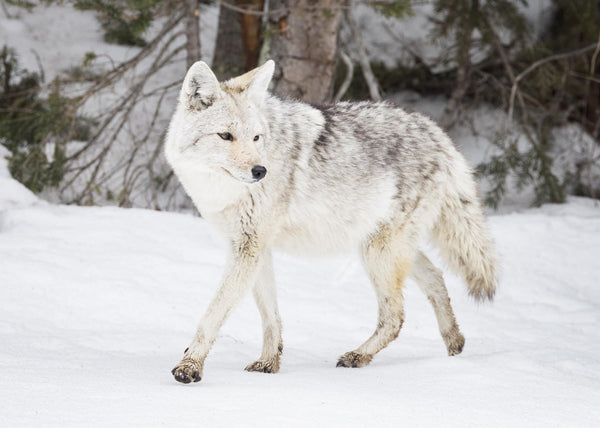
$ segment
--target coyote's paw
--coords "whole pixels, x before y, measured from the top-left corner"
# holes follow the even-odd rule
[[[203,363],[189,358],[185,358],[171,371],[176,381],[187,384],[191,382],[199,382],[201,379],[203,367]]]
[[[340,357],[335,367],[350,367],[355,368],[362,367],[367,365],[372,361],[373,355],[363,354],[353,351],[346,353]]]
[[[454,356],[460,354],[462,351],[465,343],[465,339],[463,335],[458,331],[452,333],[444,335],[443,338],[447,348],[448,356]]]
[[[280,366],[280,359],[279,355],[278,355],[268,360],[258,360],[246,366],[244,370],[251,372],[274,373],[278,373]]]

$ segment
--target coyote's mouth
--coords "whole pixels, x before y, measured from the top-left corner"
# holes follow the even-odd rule
[[[230,172],[230,171],[223,167],[220,168],[228,175],[228,176],[237,181],[241,183],[248,184],[252,184],[258,181],[259,180],[254,179],[248,180],[241,178],[237,177]]]
[[[230,177],[235,179],[235,178],[228,170],[223,167],[220,168],[226,173],[226,174],[230,176]]]

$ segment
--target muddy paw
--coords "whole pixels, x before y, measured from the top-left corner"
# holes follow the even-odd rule
[[[246,366],[244,370],[251,372],[274,373],[278,372],[280,367],[280,363],[279,356],[278,356],[268,360],[258,360]]]
[[[465,342],[465,337],[459,332],[454,333],[446,335],[443,337],[446,345],[449,356],[454,356],[459,354],[462,352]]]
[[[183,359],[171,372],[175,379],[179,382],[187,384],[191,382],[198,382],[201,380],[202,372],[202,363],[194,360],[188,359]]]
[[[372,361],[373,355],[363,354],[353,351],[350,352],[348,352],[340,357],[335,367],[350,367],[355,368],[362,367],[367,365]]]

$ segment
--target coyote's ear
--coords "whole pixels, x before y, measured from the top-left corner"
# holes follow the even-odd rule
[[[185,76],[181,93],[181,101],[188,107],[200,110],[209,107],[217,98],[220,94],[220,85],[215,75],[206,63],[202,61],[196,61],[190,68]]]
[[[273,76],[275,64],[273,60],[269,60],[264,64],[255,70],[256,72],[248,86],[248,91],[249,97],[253,99],[258,104],[262,104],[262,103],[266,97],[269,84]]]
[[[234,93],[246,93],[249,99],[258,105],[261,105],[266,97],[268,86],[272,78],[274,70],[274,63],[272,60],[268,60],[265,64],[242,75],[231,79],[223,83],[225,91],[228,91]]]

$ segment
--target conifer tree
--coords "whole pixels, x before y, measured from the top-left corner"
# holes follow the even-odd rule
[[[50,94],[46,97],[41,97],[43,79],[40,74],[21,69],[14,51],[5,45],[0,51],[0,143],[10,151],[9,170],[12,176],[34,192],[40,192],[47,186],[57,186],[64,177],[66,164],[65,143],[71,139],[84,140],[88,137],[91,121],[74,113],[70,108],[70,99],[62,94],[59,82],[55,81],[50,87]],[[52,147],[50,160],[47,155],[48,149]]]
[[[445,109],[442,121],[444,126],[451,127],[459,117],[462,102],[472,84],[472,78],[473,66],[471,58],[474,50],[487,51],[501,57],[506,61],[510,60],[506,58],[507,50],[500,39],[499,32],[509,33],[511,38],[509,44],[513,47],[522,46],[528,35],[529,26],[518,8],[518,3],[524,5],[526,0],[438,0],[434,3],[435,17],[435,27],[433,35],[434,39],[442,37],[454,37],[453,58],[456,63],[456,75],[455,84]]]

